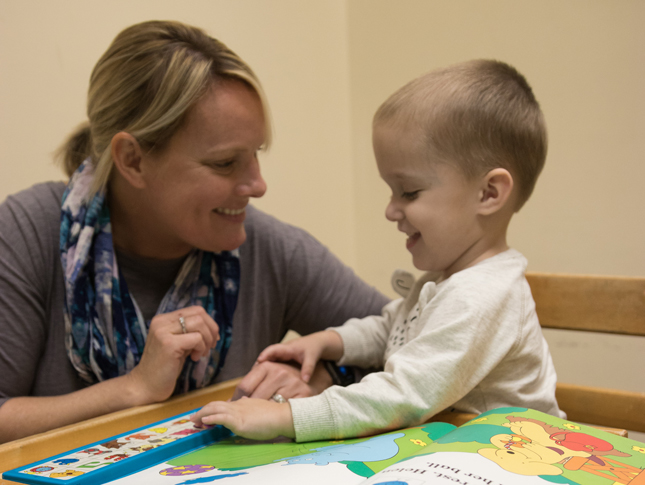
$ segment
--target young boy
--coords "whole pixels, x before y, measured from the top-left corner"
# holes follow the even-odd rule
[[[318,396],[289,400],[287,404],[255,399],[210,403],[193,416],[196,423],[223,424],[241,436],[265,440],[282,435],[304,441],[359,436],[419,424],[446,408],[477,414],[501,406],[522,406],[562,416],[555,399],[556,376],[547,345],[541,333],[530,289],[524,276],[527,260],[506,244],[508,222],[530,196],[546,157],[547,138],[543,115],[528,83],[514,68],[497,61],[477,60],[435,71],[418,78],[394,93],[377,111],[373,125],[373,145],[380,175],[393,191],[385,216],[408,236],[406,244],[416,268],[429,272],[411,287],[408,295],[385,306],[381,316],[350,320],[342,326],[266,348],[257,360],[300,361],[303,380],[308,380],[319,358],[364,368],[383,367],[383,371],[370,374],[354,385],[331,387]]]

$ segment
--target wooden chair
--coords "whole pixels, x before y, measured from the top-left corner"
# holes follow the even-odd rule
[[[535,273],[528,272],[527,276],[536,304],[537,315],[543,328],[560,329],[588,332],[599,332],[645,337],[645,278],[616,277]],[[591,387],[558,382],[556,394],[559,405],[567,413],[569,420],[601,426],[645,432],[645,392],[631,392],[612,389]],[[637,369],[636,373],[640,375],[645,369]]]

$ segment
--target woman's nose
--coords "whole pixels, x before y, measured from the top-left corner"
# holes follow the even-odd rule
[[[267,189],[267,185],[265,181],[258,170],[258,176],[254,179],[252,192],[251,196],[257,198],[261,197],[265,194]]]
[[[267,185],[261,174],[259,163],[256,158],[250,165],[247,170],[243,179],[238,186],[238,195],[257,198],[262,197],[265,193],[267,189]]]

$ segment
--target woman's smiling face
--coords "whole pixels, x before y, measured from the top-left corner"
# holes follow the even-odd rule
[[[228,80],[215,83],[189,112],[182,126],[160,152],[152,152],[143,155],[142,165],[147,167],[145,178],[146,204],[150,220],[144,224],[155,228],[155,246],[167,248],[169,254],[184,254],[193,248],[215,252],[238,248],[246,239],[244,225],[245,209],[251,197],[261,197],[266,192],[266,184],[261,175],[257,155],[265,143],[266,129],[264,113],[260,99],[252,89],[241,82]]]

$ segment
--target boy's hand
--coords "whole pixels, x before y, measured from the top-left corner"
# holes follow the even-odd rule
[[[205,424],[209,425],[218,424],[225,426],[239,436],[257,440],[267,440],[281,436],[295,438],[295,433],[290,405],[286,403],[278,403],[271,401],[244,397],[234,402],[214,401],[208,404],[191,416],[191,420],[198,426]]]
[[[343,354],[343,345],[342,340],[339,334],[333,331],[323,331],[295,339],[283,344],[279,344],[271,345],[261,352],[257,359],[258,363],[269,361],[295,361],[301,364],[301,379],[308,384],[317,363],[321,358],[335,361],[341,358]]]

